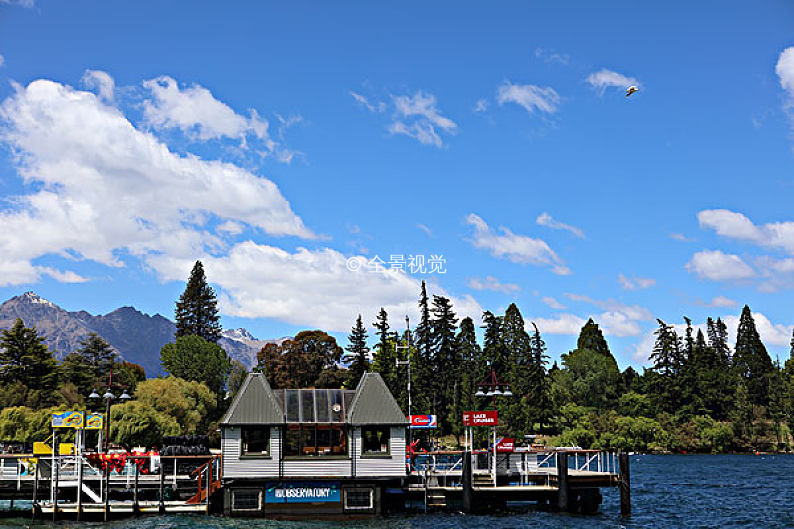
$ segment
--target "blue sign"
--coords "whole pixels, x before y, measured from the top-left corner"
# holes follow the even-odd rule
[[[340,482],[327,482],[295,481],[293,482],[270,482],[266,484],[265,503],[306,503],[329,502],[341,502]]]

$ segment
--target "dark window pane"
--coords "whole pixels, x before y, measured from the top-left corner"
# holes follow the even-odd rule
[[[330,422],[330,407],[328,395],[329,391],[320,389],[315,391],[316,414],[317,412],[316,421],[319,423],[325,423]]]
[[[285,390],[286,410],[286,417],[288,422],[300,422],[299,409],[299,390]]]
[[[242,428],[242,454],[255,454],[257,455],[269,453],[269,443],[270,433],[268,427],[248,426]]]
[[[364,427],[362,430],[362,454],[367,455],[388,455],[390,452],[390,427]]]
[[[314,413],[314,390],[300,390],[301,398],[301,422],[306,423],[311,423],[315,422]]]

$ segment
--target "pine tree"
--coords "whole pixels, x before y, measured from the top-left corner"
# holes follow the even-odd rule
[[[657,404],[660,408],[670,412],[677,411],[680,404],[680,387],[678,359],[681,355],[681,345],[680,340],[672,325],[668,325],[660,319],[656,319],[660,327],[655,331],[656,339],[653,351],[649,357],[653,364],[652,370],[656,376],[652,378],[652,391],[657,400]]]
[[[446,297],[434,295],[432,313],[433,317],[432,322],[433,333],[432,338],[432,356],[435,360],[433,372],[434,376],[433,393],[433,412],[438,414],[441,430],[446,433],[450,432],[456,434],[460,432],[460,421],[454,417],[455,411],[460,406],[461,390],[461,359],[456,340],[457,319],[452,307],[451,301]]]
[[[428,296],[426,290],[426,283],[422,281],[419,303],[420,315],[420,320],[414,332],[413,344],[416,349],[415,358],[412,358],[412,371],[414,378],[414,386],[415,390],[413,395],[414,409],[415,413],[429,413],[434,399],[433,390],[435,383],[434,369],[435,361],[432,350],[433,342],[433,333]]]
[[[483,313],[483,327],[484,331],[483,352],[485,360],[491,363],[491,368],[498,374],[504,375],[508,365],[507,352],[503,339],[502,327],[503,323],[503,318],[495,315],[488,310]]]
[[[766,406],[769,402],[769,387],[773,366],[771,360],[761,340],[756,328],[749,306],[745,305],[741,314],[737,331],[737,339],[733,361],[733,368],[736,375],[744,380],[750,401],[754,405]]]
[[[349,367],[345,384],[347,388],[355,388],[358,384],[363,374],[369,370],[370,366],[368,358],[369,348],[367,344],[368,335],[366,329],[363,325],[361,314],[359,314],[348,338],[349,344],[345,349],[354,357]]]
[[[580,332],[577,342],[577,349],[588,349],[603,355],[614,359],[611,353],[608,345],[598,325],[590,318],[583,327]]]
[[[87,363],[90,367],[94,382],[98,387],[105,383],[108,375],[116,359],[117,354],[110,344],[101,337],[95,333],[89,333],[88,337],[79,343],[81,347],[76,352],[85,358]]]
[[[20,382],[28,388],[36,390],[47,389],[55,389],[57,380],[57,363],[48,347],[43,343],[46,338],[39,336],[35,327],[27,328],[21,319],[17,318],[13,327],[9,330],[3,330],[0,342],[0,379],[5,383]]]
[[[372,366],[373,371],[379,373],[387,386],[393,395],[397,395],[401,385],[396,364],[397,357],[395,348],[396,344],[396,340],[393,334],[389,332],[390,326],[388,322],[388,315],[384,308],[381,308],[373,325],[377,331],[379,339],[374,351]]]
[[[195,335],[200,337],[209,342],[217,343],[221,336],[221,327],[218,312],[216,295],[213,289],[208,285],[201,261],[196,261],[185,289],[176,305],[175,317],[176,321],[176,337]]]
[[[482,357],[482,351],[477,341],[474,323],[470,317],[466,317],[461,320],[456,340],[457,345],[461,359],[462,370],[461,379],[461,396],[459,408],[456,412],[455,416],[458,421],[462,420],[462,411],[476,410],[477,405],[474,395],[477,390],[477,385],[485,376],[485,363]]]
[[[532,414],[533,419],[539,422],[542,431],[544,423],[548,422],[552,415],[553,411],[551,407],[549,379],[546,367],[547,366],[549,357],[545,354],[546,350],[546,345],[537,326],[533,322],[532,324],[534,331],[530,339],[530,347],[533,359],[531,404]]]
[[[517,435],[523,435],[529,426],[531,419],[530,407],[534,396],[537,392],[536,384],[538,380],[533,377],[535,370],[529,334],[525,331],[525,323],[519,309],[515,304],[511,303],[506,310],[502,323],[502,339],[507,355],[507,367],[505,372],[497,373],[501,378],[510,384],[513,397],[506,400],[503,404],[507,412],[505,419]]]

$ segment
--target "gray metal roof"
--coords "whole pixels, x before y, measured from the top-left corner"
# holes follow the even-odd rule
[[[379,373],[365,373],[359,382],[352,402],[347,411],[347,423],[354,425],[394,425],[407,424],[407,419],[381,377]]]
[[[260,373],[250,373],[236,395],[229,409],[221,420],[221,425],[271,424],[280,424],[284,422],[284,415],[280,405],[264,374]]]

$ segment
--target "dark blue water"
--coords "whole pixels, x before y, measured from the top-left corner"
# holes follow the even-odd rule
[[[234,519],[200,516],[166,516],[124,520],[108,524],[84,523],[79,526],[106,527],[113,529],[168,529],[204,527],[223,529],[252,528],[316,529],[325,528],[400,529],[440,529],[455,528],[478,529],[540,528],[546,529],[657,528],[793,528],[794,521],[794,456],[636,456],[631,459],[633,514],[628,520],[619,516],[619,498],[616,489],[605,489],[601,513],[593,516],[578,516],[539,512],[478,516],[454,514],[403,515],[348,522],[331,522],[323,521],[289,522],[255,519]],[[0,520],[0,527],[23,527],[30,522],[25,518]],[[70,529],[78,526],[73,523],[60,523]]]

